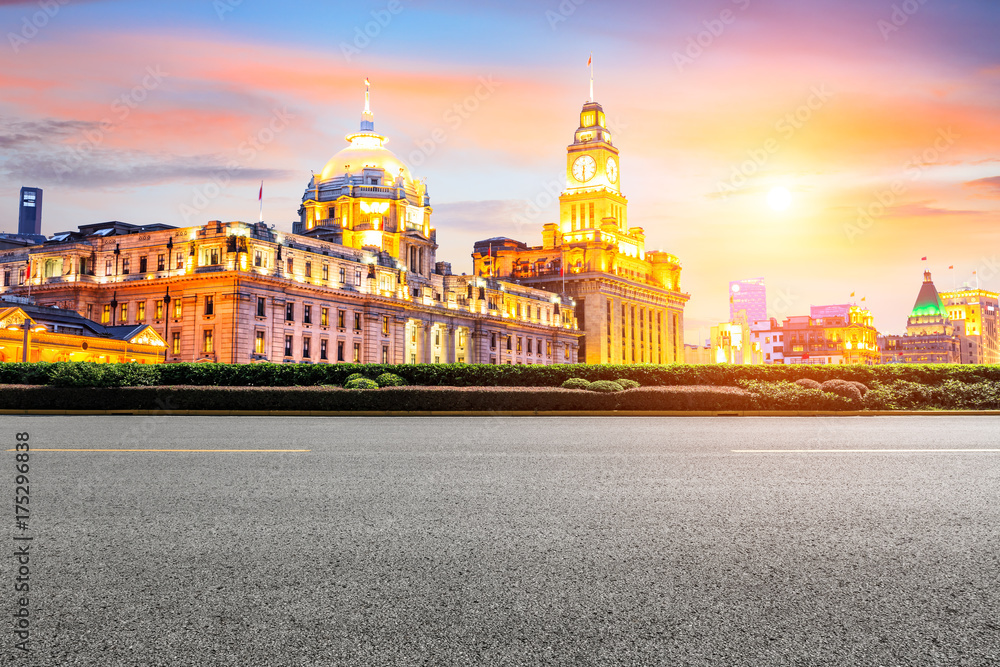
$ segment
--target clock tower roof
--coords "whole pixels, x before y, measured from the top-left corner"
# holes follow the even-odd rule
[[[580,126],[577,130],[574,137],[574,144],[587,143],[597,141],[612,145],[612,138],[607,126],[606,114],[600,104],[596,102],[586,102],[580,114]]]

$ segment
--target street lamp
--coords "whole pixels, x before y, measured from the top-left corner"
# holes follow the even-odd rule
[[[168,357],[170,350],[170,344],[168,332],[169,326],[169,316],[170,318],[169,306],[171,299],[169,292],[169,285],[163,300],[164,304],[164,329],[165,351],[164,363],[168,363]]]

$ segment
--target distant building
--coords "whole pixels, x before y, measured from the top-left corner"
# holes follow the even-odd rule
[[[949,316],[959,333],[963,333],[966,337],[965,346],[975,348],[977,363],[988,364],[1000,364],[1000,349],[998,349],[998,329],[1000,329],[1000,306],[997,293],[966,286],[960,290],[939,293]]]
[[[750,327],[753,342],[759,349],[762,356],[762,363],[780,365],[784,363],[784,348],[782,328],[775,318],[770,318],[766,320],[753,322]]]
[[[42,189],[31,187],[22,187],[20,191],[19,206],[18,236],[36,236],[41,235],[42,209]]]
[[[747,319],[747,312],[740,310],[733,321],[711,327],[711,342],[715,363],[723,363],[743,365],[763,364],[763,359],[759,344],[755,344],[752,338],[750,324]]]
[[[978,347],[976,342],[966,337],[963,326],[956,326],[949,317],[949,311],[933,283],[930,271],[924,271],[924,279],[908,320],[905,335],[886,335],[879,338],[880,355],[882,364],[899,363],[929,364],[950,363],[978,363]]]
[[[809,316],[794,316],[786,319],[782,327],[783,337],[783,364],[807,364],[830,365],[853,364],[874,365],[879,363],[878,333],[874,327],[871,311],[855,306],[848,306],[846,312],[839,310],[839,306],[822,306],[816,311],[820,313],[836,312],[840,314],[816,318]]]
[[[765,283],[763,278],[733,281],[729,283],[730,305],[730,322],[735,322],[739,311],[746,311],[748,322],[760,321],[768,320],[767,311],[766,292]]]

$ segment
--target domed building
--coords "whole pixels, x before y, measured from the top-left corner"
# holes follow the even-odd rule
[[[426,184],[413,178],[406,165],[386,147],[387,137],[376,132],[370,102],[370,86],[366,80],[365,103],[359,130],[344,137],[349,145],[335,154],[318,175],[314,173],[303,195],[299,222],[293,226],[293,233],[314,237],[357,249],[366,249],[397,260],[401,268],[425,278],[435,270],[436,232],[429,224],[432,211]]]

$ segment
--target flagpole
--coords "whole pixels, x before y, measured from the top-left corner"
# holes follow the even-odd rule
[[[589,101],[594,103],[594,69],[592,59],[592,51],[588,63],[590,67],[590,97]]]

